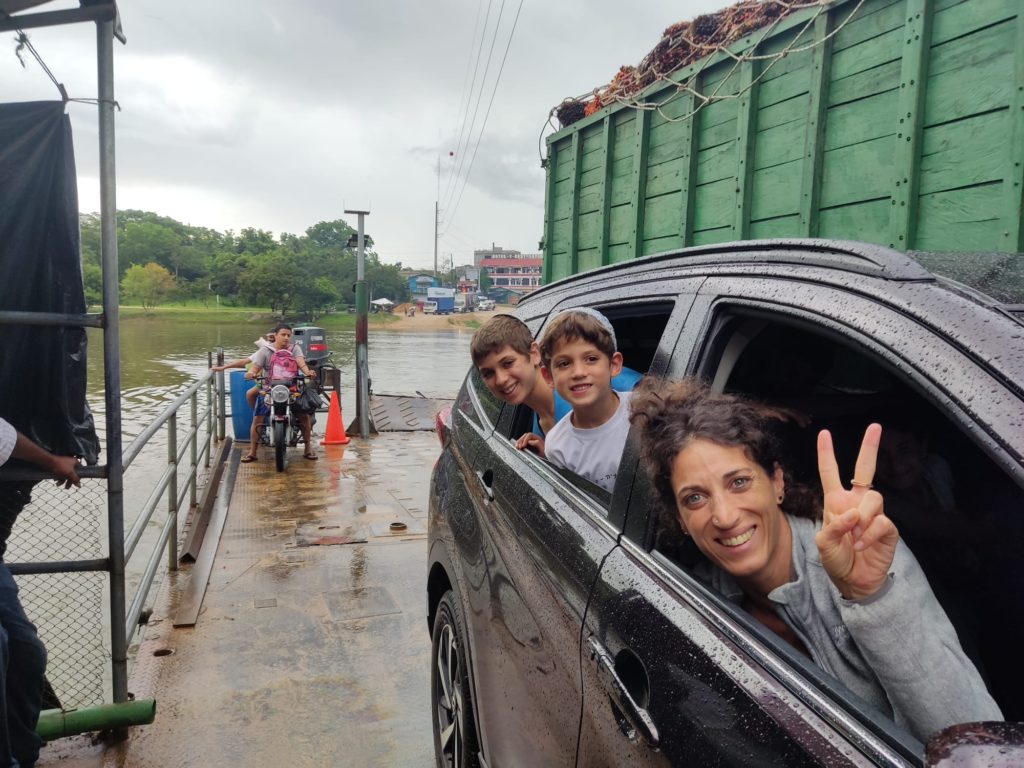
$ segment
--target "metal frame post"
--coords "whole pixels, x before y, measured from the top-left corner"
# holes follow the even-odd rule
[[[198,447],[199,428],[198,417],[198,390],[192,394],[190,402],[191,418],[190,459],[190,507],[194,508],[197,504]]]
[[[356,417],[361,438],[368,439],[370,430],[369,417],[368,327],[368,296],[365,278],[365,251],[364,218],[370,211],[345,210],[345,214],[356,214],[358,218],[358,227],[356,301],[356,385]]]
[[[120,396],[121,391],[120,376],[119,299],[116,213],[115,135],[113,53],[114,19],[96,21],[97,49],[99,158],[102,274],[103,290],[104,375],[107,464],[108,539],[110,571],[110,613],[112,694],[115,704],[128,701],[128,680],[126,614],[123,477]]]
[[[173,413],[168,420],[167,445],[168,464],[172,467],[166,492],[168,516],[171,522],[172,532],[167,541],[168,570],[172,572],[178,570],[177,531],[178,484],[177,434],[177,413]]]
[[[217,379],[217,411],[218,415],[217,436],[218,440],[224,440],[226,432],[225,397],[225,377],[223,371],[218,371],[216,375]],[[224,365],[224,352],[223,348],[218,347],[216,357],[218,366]]]

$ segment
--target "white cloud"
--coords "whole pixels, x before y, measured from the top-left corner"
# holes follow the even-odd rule
[[[447,185],[450,151],[456,150],[467,65],[476,55],[471,38],[479,6],[482,20],[487,3],[468,0],[380,0],[370,3],[295,0],[284,4],[270,0],[135,0],[120,7],[129,45],[115,44],[116,95],[124,111],[117,114],[118,205],[123,208],[141,208],[219,230],[250,227],[297,233],[319,221],[342,217],[345,205],[370,205],[367,227],[383,257],[419,267],[432,264],[437,159],[442,158],[442,195]],[[560,0],[556,3],[524,2],[498,91],[457,211],[454,196],[446,205],[439,250],[463,264],[475,248],[495,243],[535,253],[543,226],[544,173],[539,166],[538,137],[550,109],[565,96],[583,93],[609,80],[621,64],[637,63],[669,24],[724,5],[710,0],[665,0],[640,4],[611,0]],[[94,36],[89,25],[33,30],[31,40],[74,97],[96,95]],[[95,108],[70,104],[80,176],[80,204],[84,212],[98,208]],[[0,35],[0,76],[5,100],[54,99],[56,91],[33,61],[23,71],[13,55],[13,34]],[[507,0],[471,141],[451,162],[466,168],[482,124],[518,2]],[[488,31],[477,78],[481,78],[492,35]],[[500,5],[492,3],[490,31]]]

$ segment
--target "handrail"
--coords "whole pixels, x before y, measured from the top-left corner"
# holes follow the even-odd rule
[[[213,375],[212,371],[208,370],[165,408],[163,412],[145,429],[140,433],[136,437],[124,452],[122,463],[123,469],[127,470],[145,445],[165,423],[198,389],[209,378]]]
[[[168,465],[133,523],[132,527],[125,538],[125,561],[129,561],[145,530],[160,500],[164,495],[170,476],[174,470],[173,465]]]
[[[127,637],[131,637],[137,625],[145,601],[159,565],[162,553],[168,544],[171,532],[176,530],[176,516],[169,516],[164,524],[158,542],[150,556],[145,570],[126,617],[125,629]]]

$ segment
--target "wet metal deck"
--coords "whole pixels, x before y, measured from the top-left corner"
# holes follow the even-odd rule
[[[370,397],[370,412],[374,426],[380,432],[397,431],[411,431],[434,430],[437,413],[445,407],[452,404],[454,400],[399,395],[375,394]]]
[[[425,616],[426,515],[429,475],[440,448],[435,433],[397,432],[377,435],[365,442],[354,437],[348,446],[320,446],[320,461],[306,461],[299,450],[290,450],[287,472],[277,474],[268,448],[258,463],[241,465],[202,610],[194,628],[173,628],[171,619],[188,576],[187,570],[168,580],[140,647],[130,686],[136,697],[157,699],[157,715],[154,724],[133,729],[128,743],[104,751],[81,737],[56,742],[46,748],[39,766],[106,767],[231,766],[429,766],[433,764],[429,684],[430,645]],[[403,533],[391,532],[393,521],[406,524]]]

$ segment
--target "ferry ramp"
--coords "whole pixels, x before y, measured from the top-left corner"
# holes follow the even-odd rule
[[[433,432],[394,432],[340,446],[319,446],[319,461],[304,460],[300,449],[289,449],[286,472],[276,473],[270,449],[264,448],[258,463],[240,464],[238,447],[231,453],[222,490],[235,481],[207,589],[194,627],[174,627],[174,619],[189,592],[190,572],[184,569],[168,577],[140,642],[130,688],[135,697],[157,699],[156,722],[132,729],[126,742],[110,747],[79,737],[54,742],[45,748],[39,766],[166,768],[170,766],[428,766],[433,764],[429,679],[430,640],[426,623],[425,584],[427,500],[430,473],[441,448]]]

